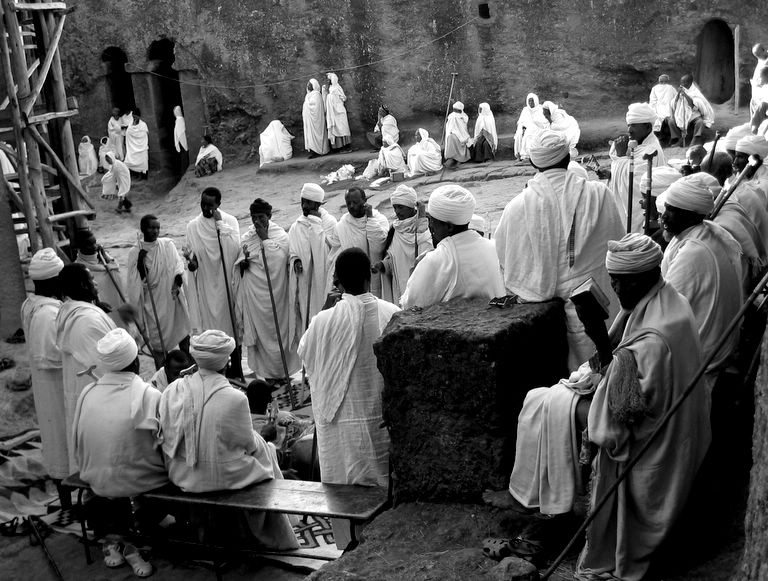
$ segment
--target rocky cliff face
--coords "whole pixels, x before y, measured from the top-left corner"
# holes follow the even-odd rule
[[[128,55],[128,71],[153,70],[147,53],[152,42],[165,37],[175,41],[175,70],[195,71],[204,89],[207,117],[202,121],[224,142],[257,147],[258,132],[276,117],[302,142],[301,107],[308,78],[322,80],[326,70],[338,70],[345,93],[353,134],[373,125],[379,103],[385,103],[408,130],[425,120],[439,119],[445,110],[452,71],[458,73],[454,98],[462,100],[473,118],[480,102],[487,101],[499,117],[501,133],[514,131],[514,121],[529,90],[559,104],[579,119],[596,118],[623,112],[628,102],[647,98],[648,91],[662,71],[675,77],[698,68],[705,74],[717,74],[697,66],[697,54],[728,51],[727,42],[700,36],[707,21],[720,18],[728,27],[741,26],[741,83],[748,81],[754,62],[748,47],[760,40],[760,24],[768,15],[768,4],[756,1],[683,0],[678,2],[627,0],[578,0],[574,1],[488,0],[491,20],[478,19],[477,1],[463,0],[215,0],[128,0],[106,3],[99,0],[72,0],[78,10],[68,18],[63,44],[64,65],[70,93],[79,97],[81,111],[100,110],[75,121],[77,133],[102,134],[107,105],[103,90],[95,91],[105,70],[100,56],[106,47],[117,46]]]

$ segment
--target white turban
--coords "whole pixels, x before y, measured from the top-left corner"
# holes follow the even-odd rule
[[[473,214],[469,223],[469,228],[474,230],[479,231],[485,232],[487,228],[486,227],[486,223],[485,218],[477,214]]]
[[[529,148],[529,155],[532,163],[539,168],[546,168],[554,165],[565,158],[570,152],[570,148],[569,141],[563,133],[550,130],[542,130],[534,139]]]
[[[463,112],[464,110],[464,105],[461,101],[457,101],[453,104],[453,108]]]
[[[230,355],[234,350],[236,346],[235,340],[222,331],[218,330],[207,330],[200,334],[192,337],[190,341],[190,353],[200,369],[218,371],[226,367]]]
[[[474,196],[467,189],[455,184],[448,184],[439,187],[433,191],[429,198],[427,211],[430,216],[438,220],[456,225],[462,225],[469,224],[476,206],[476,202]]]
[[[763,159],[768,155],[768,143],[764,136],[756,135],[749,135],[739,139],[736,144],[735,149],[738,152],[750,155],[756,155]]]
[[[542,108],[550,111],[550,114],[552,114],[558,110],[558,106],[552,102],[550,101],[546,101],[542,104]]]
[[[313,183],[305,183],[302,188],[300,197],[311,201],[316,202],[322,203],[324,200],[325,193],[322,187],[317,184]]]
[[[751,129],[748,122],[747,123],[731,128],[728,132],[725,137],[721,138],[720,140],[725,150],[736,150],[736,145],[740,138],[751,134]]]
[[[40,281],[50,279],[56,277],[60,272],[65,264],[52,248],[43,248],[35,253],[30,262],[29,267],[29,276],[32,281]]]
[[[626,121],[627,125],[634,124],[650,123],[651,124],[655,123],[657,116],[655,112],[648,103],[633,103],[628,106],[628,110],[626,116]]]
[[[652,168],[652,196],[658,196],[662,193],[673,183],[682,177],[681,173],[676,169],[667,165]],[[644,196],[648,186],[648,179],[647,172],[643,172],[640,182],[640,194],[641,192]]]
[[[659,245],[646,235],[635,233],[626,234],[620,241],[609,240],[606,258],[606,269],[611,274],[635,274],[649,271],[661,264],[663,253]]]
[[[396,204],[406,206],[411,208],[415,208],[417,204],[417,193],[413,188],[403,184],[400,184],[391,195],[390,198],[392,205]]]
[[[681,178],[673,183],[657,200],[657,206],[665,204],[707,216],[714,208],[714,196],[711,187],[715,184],[719,185],[715,178],[705,173],[700,172]]]
[[[121,328],[117,328],[110,331],[97,342],[96,348],[98,355],[99,367],[107,372],[120,371],[129,366],[136,358],[138,354],[138,348],[136,343],[129,333]]]

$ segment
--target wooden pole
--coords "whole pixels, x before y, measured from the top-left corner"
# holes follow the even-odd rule
[[[734,31],[734,76],[735,80],[734,105],[734,112],[738,114],[740,101],[740,29],[740,25],[736,25]]]
[[[21,306],[26,297],[25,283],[14,230],[7,189],[0,184],[0,269],[2,273],[2,292],[0,292],[0,335],[3,339],[15,332],[21,327]]]

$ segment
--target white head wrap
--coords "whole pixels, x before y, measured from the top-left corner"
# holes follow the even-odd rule
[[[62,269],[64,265],[62,260],[52,248],[43,248],[35,253],[30,262],[29,267],[29,276],[32,281],[40,281],[50,279],[56,277]]]
[[[736,150],[736,145],[740,138],[751,134],[749,123],[747,123],[731,128],[728,132],[725,137],[721,138],[720,142],[723,146],[725,150]]]
[[[539,106],[539,99],[537,95],[533,93],[529,93],[526,98],[526,106],[530,109],[532,109]],[[530,107],[529,103],[528,103],[531,98],[534,102],[534,106]]]
[[[183,116],[181,107],[177,105],[177,106],[174,107],[173,112],[174,116],[177,117],[181,117]]]
[[[417,131],[419,134],[421,138],[421,142],[425,142],[429,137],[429,134],[427,130],[420,127]]]
[[[305,183],[302,188],[300,197],[311,201],[316,202],[322,203],[324,200],[325,193],[322,187],[317,184],[313,183]]]
[[[453,104],[453,108],[463,112],[464,110],[464,105],[461,101],[457,101]]]
[[[485,218],[477,214],[473,214],[469,223],[469,228],[473,230],[485,232],[487,230],[486,226],[486,222]]]
[[[712,211],[714,205],[713,186],[720,186],[715,178],[703,172],[699,172],[681,178],[673,183],[657,200],[657,209],[660,205],[667,204],[685,210],[691,211],[698,214],[707,215]]]
[[[234,351],[236,345],[235,340],[222,331],[218,330],[207,330],[200,334],[192,337],[190,343],[190,353],[199,367],[206,370],[218,371],[224,368],[228,363],[230,354]]]
[[[454,184],[448,184],[439,187],[432,192],[429,199],[427,211],[430,216],[438,220],[456,225],[464,225],[470,222],[476,206],[476,201],[471,192],[461,186]]]
[[[628,106],[628,110],[626,116],[626,121],[627,125],[634,124],[650,123],[651,124],[655,123],[657,116],[655,112],[648,103],[633,103]]]
[[[412,208],[416,208],[417,198],[417,193],[413,188],[401,183],[390,196],[390,200],[393,205],[398,204]]]
[[[606,269],[611,274],[635,274],[649,271],[661,264],[663,253],[659,245],[646,235],[635,233],[626,234],[620,241],[609,240],[606,258]]]
[[[550,101],[545,101],[542,105],[543,109],[547,109],[549,110],[551,115],[555,115],[553,114],[558,110],[558,106],[552,102]]]
[[[117,328],[110,331],[101,338],[97,343],[96,348],[98,355],[99,367],[108,372],[113,371],[121,371],[131,364],[136,358],[138,354],[138,348],[136,343],[129,333],[121,328]]]
[[[669,77],[667,74],[663,74],[659,76],[658,81],[660,83],[670,82],[669,81]]]
[[[763,159],[768,155],[768,143],[764,136],[750,134],[739,139],[736,144],[735,149],[738,152],[750,155],[756,155]]]
[[[563,133],[550,130],[542,130],[535,138],[529,149],[530,158],[533,164],[540,168],[550,167],[562,160],[570,153],[570,148],[569,141]]]
[[[670,166],[665,165],[656,167],[652,169],[652,196],[658,196],[662,193],[673,183],[682,177],[681,173],[676,169]],[[644,196],[648,186],[648,180],[647,173],[644,172],[640,181],[640,191]]]
[[[320,84],[316,79],[312,78],[313,79],[310,79],[308,84],[311,85],[312,89],[311,90],[315,90],[319,91],[320,89]],[[308,87],[307,91],[310,92],[310,89]]]
[[[327,73],[327,76],[330,81],[332,85],[334,85],[338,84],[338,77],[335,73],[331,72]]]

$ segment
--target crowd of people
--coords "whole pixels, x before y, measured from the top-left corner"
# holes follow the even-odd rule
[[[392,223],[368,202],[365,190],[354,186],[345,193],[346,212],[337,220],[324,208],[325,192],[318,184],[306,183],[297,194],[302,210],[287,232],[273,221],[270,201],[257,197],[250,205],[251,226],[243,233],[216,186],[201,191],[199,214],[188,223],[182,253],[161,232],[160,218],[147,214],[138,222],[141,234],[124,265],[118,266],[87,230],[77,236],[78,260],[66,266],[51,248],[35,253],[28,271],[36,289],[22,308],[46,468],[55,480],[77,471],[99,496],[127,499],[170,482],[190,492],[235,489],[282,475],[276,451],[274,421],[260,421],[258,432],[250,413],[265,415],[264,404],[255,409],[243,389],[243,359],[265,389],[304,368],[310,384],[322,482],[386,486],[389,476],[389,435],[382,422],[382,381],[372,346],[399,309],[425,308],[457,298],[504,299],[505,304],[564,300],[570,376],[553,386],[529,391],[518,420],[517,452],[508,490],[486,493],[485,501],[496,506],[547,515],[553,528],[570,516],[582,484],[582,464],[592,464],[591,495],[593,502],[614,483],[621,466],[636,454],[656,427],[662,433],[589,529],[575,575],[580,579],[642,579],[684,506],[711,440],[711,396],[737,348],[738,332],[720,341],[768,264],[768,182],[764,165],[768,142],[748,121],[714,142],[705,141],[713,117],[688,74],[671,93],[662,77],[647,103],[630,103],[626,115],[627,135],[612,144],[611,165],[593,179],[574,160],[579,125],[562,110],[530,93],[518,127],[516,149],[538,172],[506,206],[491,241],[479,230],[475,196],[463,186],[443,183],[423,202],[414,188],[400,184],[389,196],[396,218]],[[343,90],[332,72],[327,90],[310,81],[304,106],[306,147],[318,155],[350,145]],[[287,517],[238,513],[248,537],[274,549],[297,546]],[[449,118],[444,157],[461,161],[470,157],[463,104],[456,102]],[[488,555],[533,557],[542,550],[540,538],[525,532],[512,541],[488,541]],[[666,123],[673,138],[691,136],[694,146],[684,167],[669,166],[657,135]],[[481,154],[494,151],[498,139],[489,106],[482,104],[472,144]],[[382,106],[370,143],[387,147],[399,140],[396,119]],[[105,551],[108,566],[127,561],[144,572],[147,565],[130,544],[111,543]],[[159,369],[149,384],[140,379],[137,338],[150,350]],[[417,164],[437,163],[440,147],[421,129]],[[704,366],[703,378],[666,425],[659,422]],[[340,523],[333,523],[337,545],[342,549],[351,535]],[[632,157],[646,160],[648,171],[631,175],[627,168]],[[592,284],[592,303],[573,296],[587,283]],[[117,160],[120,141],[106,158]],[[637,196],[627,198],[630,178]]]

